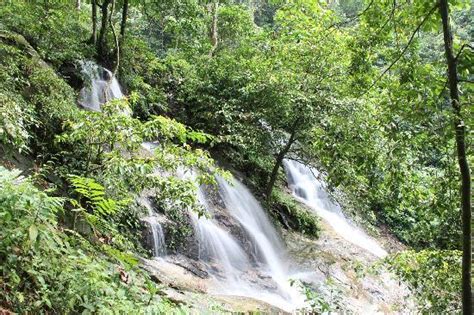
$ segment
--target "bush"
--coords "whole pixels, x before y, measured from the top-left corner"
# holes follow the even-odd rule
[[[23,35],[27,40],[38,52],[41,58],[51,63],[56,69],[65,62],[70,62],[82,59],[92,56],[93,51],[92,47],[85,44],[90,36],[89,25],[90,14],[85,10],[81,11],[75,10],[73,2],[49,1],[40,2],[20,1],[10,1],[0,6],[0,23],[1,28]]]
[[[5,32],[0,34],[0,53],[2,57],[0,61],[0,80],[5,83],[0,86],[0,107],[2,111],[0,119],[0,126],[2,130],[0,134],[0,141],[7,146],[17,150],[25,150],[33,146],[44,153],[47,149],[44,144],[50,145],[55,134],[61,130],[62,122],[75,116],[78,110],[75,101],[75,95],[73,89],[67,85],[65,81],[58,77],[52,68],[45,64],[34,50],[22,36],[12,33]]]
[[[419,300],[419,308],[422,313],[437,314],[448,314],[461,313],[461,293],[460,289],[461,277],[461,251],[435,250],[425,250],[417,252],[410,250],[395,255],[386,259],[390,269],[400,276],[402,280],[406,281]]]
[[[285,226],[309,236],[314,237],[318,237],[320,232],[319,219],[312,211],[306,208],[298,202],[290,195],[286,193],[279,187],[275,187],[272,193],[272,197],[269,205],[274,213]]]
[[[135,313],[158,313],[170,311],[171,305],[163,300],[157,300],[154,296],[158,289],[146,276],[134,267],[136,260],[133,256],[119,251],[109,246],[103,246],[106,250],[106,254],[75,232],[59,227],[56,217],[58,213],[63,212],[65,199],[50,196],[34,187],[29,181],[17,176],[18,172],[12,172],[0,167],[0,219],[2,226],[0,233],[0,259],[1,263],[0,268],[0,307],[19,313],[39,313],[43,312],[60,314],[77,313],[89,314],[96,313]]]

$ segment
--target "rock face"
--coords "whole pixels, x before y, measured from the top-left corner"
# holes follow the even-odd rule
[[[307,238],[298,233],[290,232],[285,233],[284,237],[290,254],[297,264],[310,271],[307,276],[302,278],[304,283],[322,294],[342,313],[347,312],[358,314],[397,314],[416,313],[416,304],[411,297],[411,292],[404,284],[399,282],[394,276],[382,267],[373,267],[378,259],[368,252],[350,243],[336,234],[328,224],[323,221],[321,237],[317,240]]]
[[[284,311],[268,303],[258,300],[246,297],[229,295],[213,294],[209,293],[211,287],[213,286],[212,279],[199,274],[200,270],[199,263],[191,266],[194,262],[190,262],[189,257],[179,256],[169,256],[165,259],[141,260],[141,267],[148,272],[154,281],[159,283],[164,286],[162,293],[171,301],[177,304],[191,309],[188,313],[199,314],[242,313],[243,314],[253,313],[274,314],[286,314]]]

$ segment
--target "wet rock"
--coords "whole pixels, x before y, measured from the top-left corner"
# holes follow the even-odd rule
[[[360,248],[337,236],[328,224],[322,221],[323,230],[320,238],[316,240],[307,238],[298,233],[290,232],[284,233],[284,238],[288,247],[290,254],[299,265],[314,272],[309,276],[302,279],[303,283],[314,289],[327,299],[332,299],[339,296],[339,300],[333,300],[333,304],[337,306],[342,313],[348,312],[358,314],[367,314],[382,313],[386,314],[415,313],[416,305],[408,288],[403,283],[399,283],[387,270],[381,269],[375,274],[370,271],[377,258]]]
[[[169,257],[168,260],[190,272],[200,278],[208,278],[209,274],[206,270],[206,266],[203,262],[191,259],[182,255],[175,255],[177,256]]]
[[[83,87],[84,83],[84,79],[82,75],[81,74],[81,68],[79,67],[74,63],[70,62],[67,62],[62,64],[59,68],[59,72],[60,74],[67,83],[76,90],[80,90]]]

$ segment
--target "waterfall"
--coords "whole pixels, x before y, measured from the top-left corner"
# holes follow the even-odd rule
[[[307,205],[312,209],[321,217],[335,230],[335,232],[348,241],[370,252],[378,257],[385,257],[387,253],[376,241],[371,238],[361,229],[350,223],[343,213],[339,204],[332,201],[324,186],[323,182],[317,178],[319,172],[293,160],[284,160],[284,166],[287,176],[287,180],[290,188],[296,198]]]
[[[223,179],[218,177],[219,192],[229,214],[238,222],[249,237],[253,248],[252,256],[256,257],[258,265],[256,269],[271,279],[277,286],[276,294],[270,295],[264,290],[254,290],[250,296],[263,300],[276,305],[288,311],[293,310],[304,305],[305,300],[298,288],[292,287],[290,281],[293,277],[289,269],[289,265],[286,260],[285,248],[277,232],[259,203],[247,188],[234,177],[230,183]]]
[[[79,94],[79,104],[85,108],[94,111],[100,111],[100,106],[106,102],[113,99],[122,98],[123,96],[118,80],[114,77],[111,71],[102,67],[91,61],[81,61],[81,72],[86,81],[85,85],[81,90]]]
[[[254,254],[258,259],[260,265],[279,286],[284,293],[288,288],[288,276],[287,272],[288,268],[283,259],[285,249],[276,231],[262,208],[256,199],[244,185],[234,178],[231,184],[221,178],[218,178],[219,188],[220,194],[230,214],[238,221],[249,236],[253,245]]]
[[[199,252],[199,259],[207,264],[209,273],[214,280],[215,286],[212,293],[224,295],[234,295],[250,297],[261,300],[286,310],[291,311],[305,304],[305,300],[299,289],[290,285],[291,274],[284,258],[285,249],[276,231],[258,202],[244,185],[233,178],[233,186],[218,176],[219,194],[225,205],[225,210],[230,218],[234,218],[239,227],[243,229],[253,247],[252,252],[245,250],[243,244],[246,240],[238,239],[216,219],[214,206],[205,191],[205,186],[197,187],[198,200],[205,209],[207,215],[199,216],[191,210],[190,215],[198,244]],[[179,175],[183,178],[195,179],[195,172],[181,170]],[[256,257],[257,261],[253,261]]]
[[[208,262],[216,263],[222,267],[225,277],[232,281],[236,281],[241,273],[250,267],[250,263],[244,251],[232,235],[219,226],[217,222],[213,219],[205,216],[198,217],[196,213],[192,211],[191,216],[198,240],[199,250],[199,259]],[[200,202],[205,208],[208,215],[212,215],[212,209],[209,205],[205,197],[202,187],[198,188],[198,198]]]
[[[154,211],[152,206],[148,198],[144,197],[138,198],[138,202],[148,210],[148,215],[142,218],[143,221],[147,223],[150,228],[152,240],[152,249],[153,257],[161,257],[166,255],[166,246],[164,234],[163,229],[159,220],[159,218]]]

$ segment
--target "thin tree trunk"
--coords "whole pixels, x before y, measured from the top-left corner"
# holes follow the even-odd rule
[[[129,1],[128,0],[124,0],[122,10],[122,15],[121,26],[120,31],[121,41],[123,41],[125,34],[127,20],[128,14]]]
[[[283,149],[277,155],[275,163],[271,173],[269,181],[267,185],[266,192],[266,198],[269,199],[271,198],[272,191],[277,178],[278,173],[279,169],[281,166],[284,158],[291,148],[291,147],[296,140],[296,129],[294,128],[293,127],[293,131],[287,143]],[[295,123],[294,126],[295,128],[297,123]]]
[[[76,9],[79,10],[81,9],[81,0],[76,0]]]
[[[112,73],[113,71],[113,76],[115,76],[120,63],[120,48],[119,41],[113,22],[112,18],[114,13],[115,5],[115,0],[111,0],[112,4],[111,7],[111,11],[109,17],[109,25],[112,31],[113,37],[114,37],[115,51],[115,62],[113,66]]]
[[[91,41],[95,46],[97,43],[97,9],[96,0],[92,0],[92,32]]]
[[[119,52],[118,52],[120,59],[123,55],[123,47],[125,40],[125,36],[127,20],[128,16],[129,0],[124,0],[122,10],[122,16],[120,28],[120,29]],[[121,70],[119,68],[119,76]]]
[[[97,53],[98,57],[101,61],[105,59],[105,37],[107,29],[108,18],[109,14],[108,11],[108,7],[111,1],[112,0],[104,0],[101,6],[100,5],[102,17],[101,18],[101,26],[97,43]]]
[[[458,161],[461,177],[461,199],[462,221],[463,243],[462,274],[462,300],[463,314],[468,315],[473,314],[472,303],[471,271],[472,265],[472,259],[471,254],[472,250],[471,243],[471,212],[470,195],[471,191],[470,172],[466,154],[466,148],[465,139],[466,129],[461,114],[461,107],[458,87],[457,66],[457,62],[453,52],[453,37],[450,24],[449,9],[449,5],[447,0],[439,0],[439,9],[443,26],[444,42],[448,72],[448,80],[450,93],[451,103],[454,113],[454,126],[455,130]]]
[[[213,15],[210,36],[211,34],[211,43],[212,47],[208,55],[212,57],[217,47],[218,43],[218,32],[217,27],[218,17],[218,13],[219,1],[215,1],[213,11]]]

